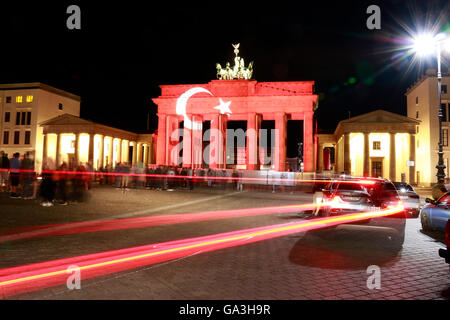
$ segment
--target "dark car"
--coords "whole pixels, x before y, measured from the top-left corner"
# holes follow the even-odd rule
[[[420,208],[420,197],[415,191],[413,187],[409,184],[402,182],[392,182],[397,189],[399,196],[402,201],[405,208],[405,212],[412,218],[416,218],[419,216]]]
[[[445,231],[447,221],[450,219],[450,192],[447,192],[438,199],[436,200],[426,199],[426,203],[423,207],[421,211],[420,216],[423,231],[429,231],[433,230],[440,231]]]
[[[356,212],[374,211],[397,205],[401,202],[399,195],[396,188],[392,182],[384,179],[373,179],[369,180],[337,180],[329,184],[319,192],[316,192],[314,196],[315,203],[324,203],[331,202],[331,206],[322,206],[317,208],[315,215],[319,217],[333,216],[347,213]],[[398,240],[397,243],[403,244],[406,213],[402,212],[391,216],[373,218],[362,221],[342,224],[319,233],[320,234],[328,233],[341,229],[352,229],[362,231],[366,230],[379,231],[385,233],[391,238]]]
[[[450,219],[449,219],[446,224],[445,231],[445,241],[447,248],[445,249],[439,249],[439,251],[438,252],[440,257],[444,258],[446,262],[450,264]]]

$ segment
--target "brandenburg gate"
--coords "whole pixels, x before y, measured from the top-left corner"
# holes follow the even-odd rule
[[[243,59],[238,56],[238,45],[234,45],[235,51],[234,68],[228,62],[224,69],[217,63],[217,79],[205,84],[177,85],[161,85],[161,96],[152,100],[157,106],[158,124],[156,154],[156,164],[197,168],[202,167],[205,157],[210,168],[226,168],[226,153],[227,125],[228,121],[247,121],[247,127],[245,135],[245,169],[250,170],[259,170],[261,162],[260,150],[261,130],[261,120],[275,120],[275,143],[272,147],[271,168],[277,171],[286,171],[287,120],[303,120],[303,160],[305,173],[315,171],[315,145],[313,115],[318,99],[317,95],[313,94],[314,81],[262,82],[252,80],[253,62],[246,68]],[[203,123],[210,120],[209,147],[203,148]],[[182,147],[182,157],[179,156]]]

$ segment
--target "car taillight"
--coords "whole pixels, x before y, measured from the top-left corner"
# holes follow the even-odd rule
[[[450,248],[450,219],[449,219],[446,224],[445,233],[445,240],[447,248]]]

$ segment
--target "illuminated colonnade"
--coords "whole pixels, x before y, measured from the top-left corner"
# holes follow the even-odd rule
[[[328,167],[329,171],[350,174],[354,176],[371,176],[387,178],[393,181],[399,181],[404,180],[415,185],[415,162],[416,158],[415,141],[416,128],[419,123],[418,120],[381,110],[371,112],[339,122],[334,134],[318,134],[318,141],[318,168],[320,172],[327,172],[325,168],[328,161],[324,154],[324,150],[329,147],[333,148],[335,162],[333,168]]]
[[[125,163],[134,164],[140,162],[146,165],[154,162],[153,138],[151,134],[138,134],[115,128],[106,126],[76,117],[68,114],[65,114],[49,120],[42,123],[44,137],[43,142],[43,164],[46,164],[50,169],[59,167],[64,162],[69,166],[75,166],[80,163],[84,164],[91,163],[94,169],[98,169],[102,167],[113,167],[118,163]]]

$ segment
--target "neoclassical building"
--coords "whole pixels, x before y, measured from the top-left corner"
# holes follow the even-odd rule
[[[353,176],[367,176],[388,178],[393,181],[405,181],[416,185],[418,176],[415,169],[416,163],[416,145],[415,140],[419,120],[382,110],[377,110],[372,112],[340,121],[333,134],[318,134],[318,172],[335,172],[340,173],[344,172]]]
[[[39,125],[43,128],[43,154],[42,163],[49,165],[50,168],[54,168],[64,162],[68,164],[81,162],[86,163],[90,162],[95,170],[108,165],[113,167],[119,162],[125,162],[130,164],[139,163],[147,164],[154,163],[153,134],[139,134],[104,125],[83,119],[70,114],[64,114],[43,122]]]
[[[0,84],[0,151],[4,151],[10,157],[17,152],[22,155],[27,152],[34,154],[35,162],[35,168],[40,169],[42,165],[43,147],[43,129],[39,124],[52,118],[65,114],[70,114],[77,117],[80,115],[80,96],[71,93],[48,85],[43,83],[35,82],[31,83],[22,83]]]

